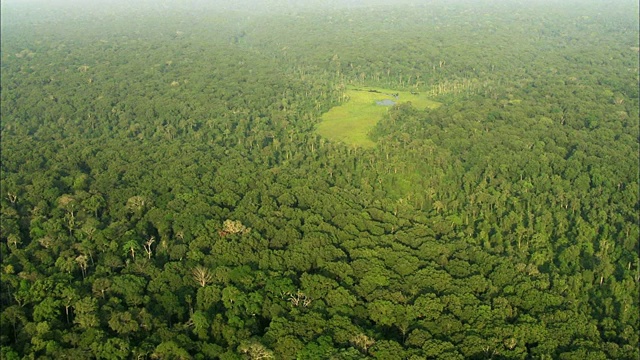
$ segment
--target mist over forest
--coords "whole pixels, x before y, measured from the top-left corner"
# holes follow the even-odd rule
[[[0,7],[0,359],[347,359],[638,359],[640,261],[639,256],[639,6],[637,1],[401,0],[79,1],[3,0]]]

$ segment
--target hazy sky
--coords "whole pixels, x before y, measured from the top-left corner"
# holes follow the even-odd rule
[[[299,11],[306,12],[317,10],[336,10],[361,7],[410,6],[426,7],[463,6],[467,5],[472,8],[489,8],[511,6],[517,9],[544,6],[560,7],[564,9],[591,7],[605,7],[615,3],[629,8],[629,13],[638,13],[638,0],[1,0],[0,4],[2,8],[1,14],[3,22],[16,23],[23,19],[40,18],[55,22],[61,21],[65,14],[77,18],[86,16],[99,18],[104,14],[119,16],[136,15],[162,15],[182,13],[203,14],[230,11],[258,15],[272,13],[294,13]]]

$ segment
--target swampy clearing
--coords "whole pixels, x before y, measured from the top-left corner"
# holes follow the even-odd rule
[[[389,108],[391,106],[409,102],[414,106],[421,109],[427,108],[434,109],[442,105],[441,103],[428,99],[426,95],[412,91],[400,91],[382,88],[362,86],[358,87],[348,87],[344,94],[348,100],[344,103],[331,109],[322,116],[322,120],[317,129],[319,134],[331,140],[339,141],[356,146],[368,148],[372,147],[376,144],[370,139],[368,134]]]

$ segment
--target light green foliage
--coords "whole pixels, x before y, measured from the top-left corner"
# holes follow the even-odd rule
[[[192,357],[186,350],[182,348],[172,341],[167,341],[169,342],[164,342],[157,346],[155,350],[152,355],[160,358],[169,358],[179,360],[185,360],[192,359]]]
[[[190,322],[192,323],[193,328],[193,332],[200,338],[204,340],[208,338],[207,334],[209,329],[209,321],[207,318],[207,314],[201,311],[195,311],[191,316]]]

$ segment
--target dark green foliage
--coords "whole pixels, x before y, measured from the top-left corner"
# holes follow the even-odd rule
[[[540,2],[514,4],[501,2],[409,4],[405,6],[273,7],[260,16],[228,8],[176,6],[173,12],[142,2],[108,9],[44,5],[38,11],[25,4],[3,4],[1,97],[2,122],[0,244],[0,358],[325,359],[482,359],[486,358],[631,359],[638,358],[638,235],[638,31],[637,4],[623,0],[609,3],[587,1],[558,5]],[[331,142],[313,132],[322,114],[341,102],[347,85],[384,87],[428,94],[444,106],[429,110],[407,104],[391,107],[369,136],[377,145],[370,151]]]

